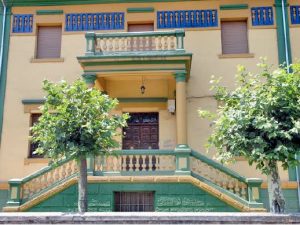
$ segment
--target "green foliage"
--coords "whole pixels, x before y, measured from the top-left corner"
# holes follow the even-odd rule
[[[72,156],[77,158],[91,154],[96,155],[107,153],[110,149],[118,147],[119,143],[114,138],[118,134],[118,128],[126,126],[127,114],[120,115],[111,115],[110,112],[117,106],[118,102],[116,99],[112,99],[108,96],[95,89],[88,88],[84,81],[80,80],[75,81],[71,86],[64,81],[56,84],[46,80],[43,83],[43,88],[46,93],[46,99],[45,104],[41,107],[42,115],[37,123],[32,127],[33,136],[32,138],[34,142],[38,143],[37,154],[44,153],[53,160],[56,161],[63,157],[68,157]]]
[[[214,126],[213,132],[209,139],[209,147],[214,147],[217,151],[217,158],[223,162],[230,161],[236,156],[244,156],[250,164],[256,163],[258,169],[267,174],[271,173],[267,162],[279,161],[285,169],[289,166],[294,166],[299,162],[295,158],[295,154],[299,153],[300,147],[300,64],[296,63],[288,68],[281,68],[271,71],[271,69],[264,61],[258,65],[260,68],[260,73],[256,74],[252,74],[246,71],[244,67],[239,66],[236,78],[236,88],[231,90],[220,85],[220,80],[213,79],[211,83],[213,84],[212,88],[215,92],[215,99],[220,102],[217,112],[216,118],[213,122]],[[200,110],[200,117],[207,118],[211,117],[211,113]]]

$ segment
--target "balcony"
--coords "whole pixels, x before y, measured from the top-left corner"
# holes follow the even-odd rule
[[[173,54],[184,53],[184,36],[185,34],[183,30],[176,30],[172,31],[152,32],[135,32],[113,33],[105,33],[101,34],[89,33],[86,34],[87,47],[86,51],[86,55],[116,55],[124,53],[130,54],[130,53],[134,54],[141,53],[147,54],[151,53],[156,54],[162,54],[163,52],[167,54]]]
[[[107,69],[108,66],[114,66],[115,75],[125,73],[134,73],[138,68],[143,67],[147,71],[156,74],[164,72],[164,73],[173,74],[179,71],[185,71],[189,77],[189,75],[191,64],[192,54],[185,51],[184,46],[184,38],[185,34],[184,30],[173,30],[169,31],[139,32],[100,33],[90,32],[86,33],[86,51],[84,55],[77,58],[84,71],[85,74],[96,73],[98,78],[107,74],[106,72],[112,73],[112,71]],[[125,63],[127,69],[123,69]],[[157,67],[161,68],[161,70],[157,71]]]

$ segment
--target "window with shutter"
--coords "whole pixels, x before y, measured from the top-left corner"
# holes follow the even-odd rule
[[[38,145],[39,144],[30,142],[29,153],[29,158],[43,158],[44,156],[42,155],[34,154],[34,152],[38,146]],[[41,115],[41,113],[33,113],[35,114],[31,114],[30,127],[32,127],[37,121],[38,123],[38,120]]]
[[[61,48],[61,43],[62,27],[60,26],[40,26],[39,28],[38,26],[37,43],[37,47],[36,58],[40,59],[45,58],[60,58]]]
[[[248,42],[247,25],[247,21],[222,21],[221,24],[221,32],[222,50],[222,54],[245,54],[249,53]]]

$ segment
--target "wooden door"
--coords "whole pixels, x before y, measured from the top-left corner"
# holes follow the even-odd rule
[[[131,113],[130,118],[127,122],[129,126],[123,129],[123,143],[122,145],[123,149],[159,149],[159,144],[158,146],[159,138],[158,113]]]

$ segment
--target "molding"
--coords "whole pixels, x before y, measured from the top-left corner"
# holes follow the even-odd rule
[[[64,14],[64,11],[62,10],[37,10],[36,13],[36,15],[57,15]]]
[[[50,161],[50,159],[46,158],[25,158],[24,161],[24,165],[37,164],[48,164]]]
[[[0,185],[0,190],[9,190],[9,183],[7,182],[1,182]]]
[[[220,10],[236,10],[247,9],[249,8],[248,4],[227,4],[225,5],[220,5]]]
[[[23,99],[22,102],[22,104],[26,105],[33,104],[40,104],[38,105],[43,104],[45,103],[45,99]]]
[[[4,33],[0,36],[4,35],[4,39],[3,54],[2,62],[0,62],[2,65],[0,73],[1,74],[0,83],[0,144],[1,142],[2,136],[3,120],[4,114],[5,96],[6,90],[7,72],[8,62],[9,44],[10,40],[11,20],[11,8],[7,7],[6,21],[4,25],[5,26]]]
[[[252,53],[247,53],[243,54],[220,54],[218,55],[219,59],[234,58],[254,58],[254,54]]]
[[[97,78],[97,74],[92,72],[85,72],[82,76],[86,84],[92,84],[94,85]]]
[[[175,72],[174,75],[174,76],[176,80],[176,82],[185,82],[186,81],[187,73],[184,71],[177,71],[179,72]]]
[[[154,7],[146,7],[142,8],[127,8],[127,13],[147,13],[154,12]]]
[[[88,176],[88,183],[189,183],[201,189],[210,194],[229,205],[243,212],[264,212],[267,210],[264,208],[252,208],[238,201],[215,188],[191,176]],[[25,211],[29,209],[47,199],[56,194],[77,183],[78,179],[79,178],[75,177],[71,179],[40,195],[32,199],[20,206],[14,207],[5,207],[2,209],[6,212],[10,211],[11,212]]]
[[[152,103],[163,102],[163,103],[167,102],[168,98],[158,98],[152,97],[154,98],[117,98],[120,103]]]
[[[284,189],[297,189],[298,187],[298,185],[296,181],[284,181],[286,182],[281,182],[281,188]],[[266,189],[268,188],[268,184],[267,182],[263,182],[261,186],[262,189]]]
[[[64,62],[64,58],[33,58],[29,61],[32,63],[47,63],[60,62]]]
[[[95,4],[99,4],[120,3],[146,3],[159,2],[163,2],[160,0],[84,0],[86,1],[78,0],[63,0],[65,1],[59,0],[11,0],[7,0],[7,4],[11,6],[48,6],[69,5],[74,5]],[[164,0],[164,2],[186,2],[183,0]],[[194,0],[197,1],[201,1],[199,0]]]

